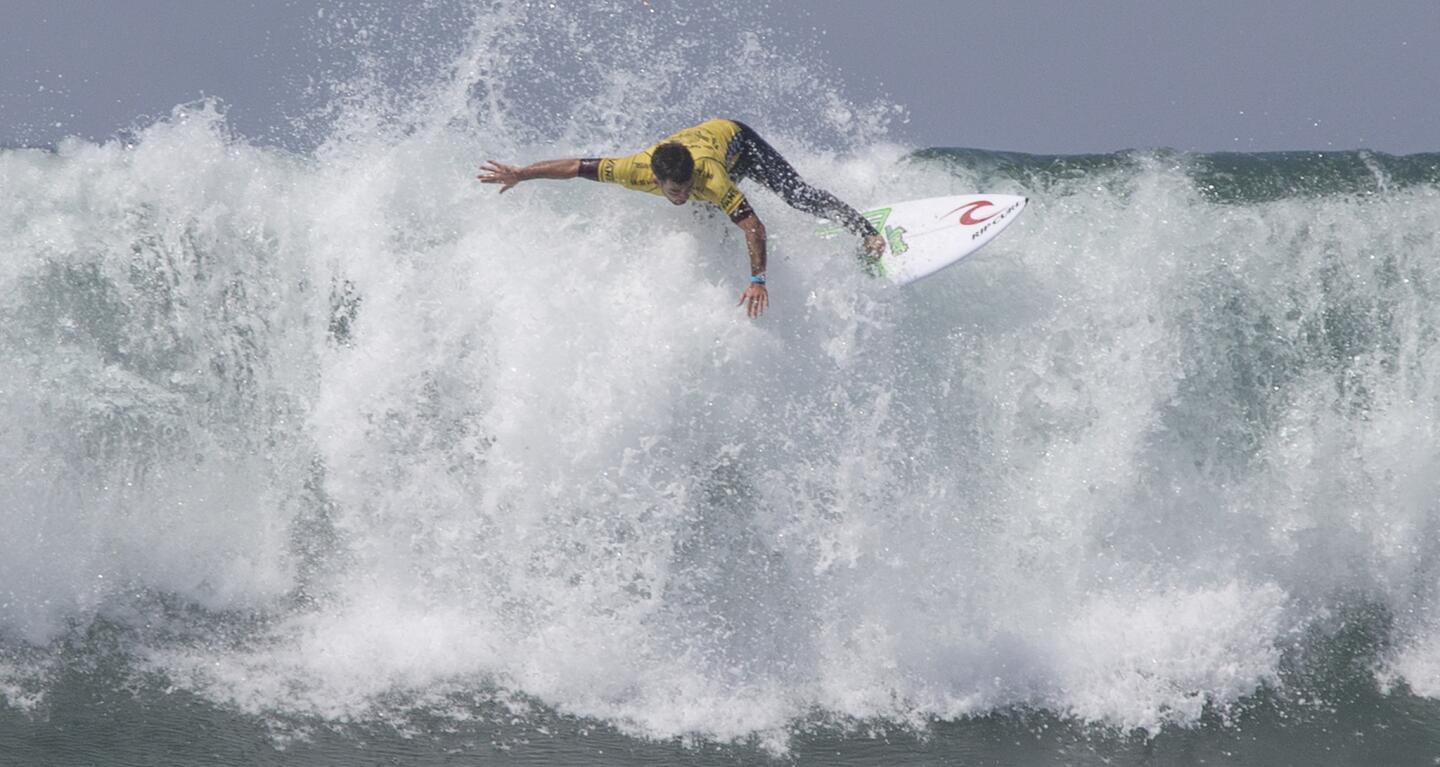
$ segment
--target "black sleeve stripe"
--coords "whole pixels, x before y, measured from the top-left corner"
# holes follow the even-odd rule
[[[599,158],[584,158],[579,160],[579,168],[578,177],[595,181],[599,180],[598,176],[600,160]]]
[[[730,217],[733,222],[738,223],[749,217],[756,215],[748,202],[743,200],[735,211]]]

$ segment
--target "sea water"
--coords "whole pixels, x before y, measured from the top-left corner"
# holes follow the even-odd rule
[[[302,150],[257,143],[233,132],[218,101],[198,102],[114,139],[0,153],[0,764],[731,763],[773,759],[826,763],[1426,763],[1440,755],[1440,319],[1440,156],[1364,152],[1200,155],[1149,149],[1073,158],[905,146],[888,138],[896,107],[848,102],[812,57],[730,10],[680,16],[504,3],[461,7],[427,77],[363,54],[307,125],[320,139]],[[903,291],[865,277],[850,247],[814,236],[815,222],[761,189],[744,187],[772,233],[769,312],[753,321],[734,305],[749,275],[743,238],[721,214],[587,182],[528,182],[502,196],[474,179],[479,163],[624,153],[712,115],[752,124],[812,181],[857,205],[981,190],[1030,196],[1026,214],[990,247],[958,266]]]

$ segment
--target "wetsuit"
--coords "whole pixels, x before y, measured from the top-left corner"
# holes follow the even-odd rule
[[[808,184],[782,156],[752,129],[740,122],[726,119],[713,119],[681,131],[636,154],[615,158],[588,158],[580,160],[580,176],[601,182],[617,183],[634,190],[661,195],[650,166],[651,155],[660,144],[675,142],[687,146],[695,163],[692,197],[717,205],[736,223],[754,214],[743,193],[736,186],[736,182],[750,177],[778,195],[796,209],[835,221],[857,235],[876,235],[875,227],[857,211],[829,193]]]

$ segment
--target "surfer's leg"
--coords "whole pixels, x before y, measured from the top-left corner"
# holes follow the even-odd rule
[[[741,146],[735,169],[737,176],[752,178],[780,196],[792,207],[840,223],[848,230],[858,235],[873,235],[877,233],[873,226],[856,210],[831,194],[805,182],[791,164],[752,129],[739,122]]]

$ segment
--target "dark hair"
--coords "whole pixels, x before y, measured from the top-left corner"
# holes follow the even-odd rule
[[[682,183],[690,180],[695,167],[694,160],[688,148],[679,143],[671,142],[660,145],[654,150],[651,160],[652,171],[658,181],[668,181],[678,183]]]

